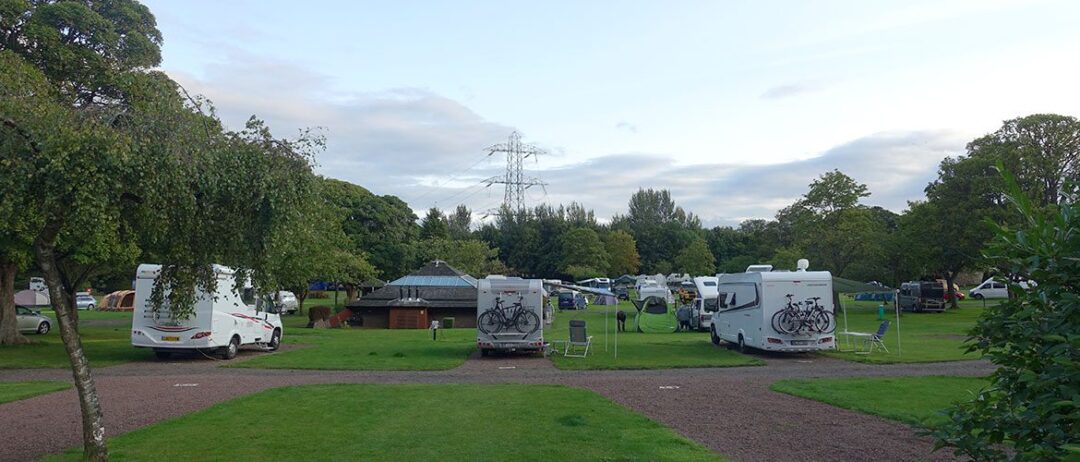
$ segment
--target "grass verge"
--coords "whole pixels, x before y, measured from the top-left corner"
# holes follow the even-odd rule
[[[913,425],[933,426],[944,418],[938,412],[954,403],[973,398],[978,391],[990,383],[985,377],[910,376],[886,378],[792,379],[777,381],[770,386],[772,390],[890,419]]]
[[[656,460],[689,461],[723,460],[718,455],[663,426],[587,390],[545,385],[319,385],[273,389],[238,399],[110,439],[110,454],[120,460],[158,460],[185,459],[196,453],[201,460],[472,460],[476,461],[625,460]],[[77,460],[80,451],[71,450],[50,460]],[[252,415],[264,424],[252,425]]]
[[[58,381],[26,381],[24,382],[0,382],[0,404],[24,399],[39,395],[67,389],[71,387],[70,383]]]

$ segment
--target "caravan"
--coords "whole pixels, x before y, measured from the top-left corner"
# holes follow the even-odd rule
[[[836,325],[833,309],[832,275],[826,271],[807,271],[808,261],[799,260],[799,271],[769,271],[759,267],[749,267],[746,273],[718,274],[718,308],[712,319],[710,332],[713,344],[719,344],[721,340],[736,344],[742,352],[748,347],[772,351],[800,352],[835,349],[834,332]]]
[[[277,309],[269,297],[256,298],[252,289],[237,285],[234,270],[214,264],[213,270],[217,278],[216,291],[211,294],[197,288],[193,313],[186,319],[174,317],[166,305],[154,311],[150,303],[150,294],[161,271],[161,265],[142,264],[138,267],[135,288],[135,302],[131,336],[132,345],[137,348],[151,348],[159,358],[164,359],[177,352],[205,351],[217,351],[224,359],[233,359],[242,345],[256,345],[263,346],[272,351],[279,347],[283,329]]]

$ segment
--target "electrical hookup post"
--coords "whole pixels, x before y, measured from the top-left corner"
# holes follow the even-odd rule
[[[432,333],[432,337],[433,341],[437,341],[437,334],[439,327],[439,321],[437,320],[432,320],[429,329],[430,329]]]

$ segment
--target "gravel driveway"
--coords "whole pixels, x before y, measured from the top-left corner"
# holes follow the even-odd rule
[[[621,371],[560,371],[541,358],[472,358],[456,370],[429,372],[316,371],[225,368],[221,362],[195,358],[176,361],[130,363],[94,371],[110,437],[170,418],[206,408],[217,403],[273,387],[325,383],[526,383],[563,384],[590,389],[662,423],[720,453],[740,461],[771,460],[951,460],[948,452],[930,454],[931,441],[914,436],[910,426],[770,391],[767,386],[777,379],[808,377],[930,375],[985,375],[993,371],[989,362],[975,361],[924,364],[869,365],[822,358],[807,359],[765,356],[768,365],[757,367]],[[31,460],[81,444],[79,409],[75,391],[69,390],[0,405],[0,428],[4,428],[4,438],[0,438],[0,460]],[[0,381],[45,380],[71,380],[67,370],[0,370]],[[239,360],[264,353],[243,352]]]

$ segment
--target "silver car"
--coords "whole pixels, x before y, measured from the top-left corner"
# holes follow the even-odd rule
[[[19,331],[25,333],[35,333],[43,335],[49,332],[54,321],[46,316],[41,315],[39,311],[36,311],[28,307],[17,305],[16,310],[17,326]]]
[[[76,295],[76,301],[77,309],[82,310],[94,310],[96,305],[96,300],[90,295],[86,293],[80,293]]]

